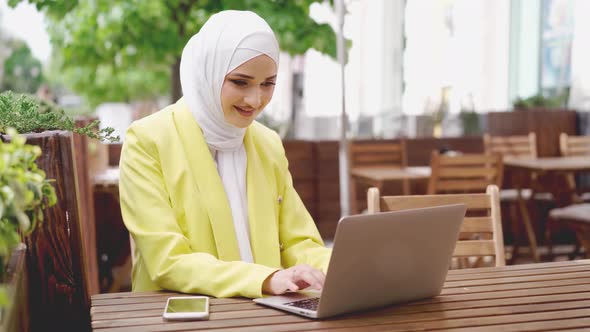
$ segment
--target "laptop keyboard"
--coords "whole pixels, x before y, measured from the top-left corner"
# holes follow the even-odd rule
[[[287,303],[285,305],[301,308],[313,311],[316,311],[319,303],[319,297],[315,297],[317,298],[310,298],[296,301]]]

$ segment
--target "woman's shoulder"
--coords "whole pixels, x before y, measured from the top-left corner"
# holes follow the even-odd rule
[[[173,104],[166,107],[159,111],[135,121],[131,124],[130,128],[136,131],[138,130],[141,131],[148,130],[161,131],[162,127],[172,123],[172,114],[175,109],[179,109],[177,104]]]
[[[133,122],[128,130],[128,134],[130,133],[141,137],[145,139],[149,138],[152,140],[159,141],[166,138],[170,133],[175,131],[174,113],[183,111],[187,111],[186,106],[182,99],[174,104],[169,105],[157,112]]]
[[[252,138],[254,142],[257,146],[263,146],[266,148],[263,150],[270,150],[274,152],[280,153],[284,152],[281,139],[279,135],[273,130],[256,121],[255,121],[250,125],[249,129]]]
[[[250,127],[254,134],[258,136],[258,137],[262,137],[280,141],[280,137],[277,132],[267,127],[261,123],[257,121],[253,121]]]

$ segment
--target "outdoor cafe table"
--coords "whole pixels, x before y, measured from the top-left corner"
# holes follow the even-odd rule
[[[92,327],[94,331],[186,331],[209,330],[240,331],[308,331],[312,330],[333,331],[381,331],[385,330],[406,331],[444,330],[461,331],[559,331],[570,329],[579,331],[590,330],[590,260],[543,263],[486,268],[450,270],[441,296],[406,304],[395,305],[362,313],[357,313],[316,321],[258,305],[245,298],[211,299],[210,317],[209,321],[168,322],[161,318],[167,297],[177,293],[163,292],[98,294],[92,297],[91,311]]]
[[[95,175],[92,180],[94,188],[94,192],[102,192],[111,194],[119,201],[119,189],[118,185],[120,173],[118,167],[110,167],[105,170]]]
[[[381,191],[385,182],[392,181],[402,181],[402,189],[404,195],[408,195],[411,193],[409,183],[410,180],[418,180],[429,179],[431,172],[431,168],[427,166],[397,167],[363,167],[353,168],[350,173],[352,178],[351,189],[352,212],[357,214],[356,201],[356,185],[361,183],[371,186],[376,187]]]
[[[565,176],[573,173],[590,171],[590,157],[586,156],[574,156],[570,157],[556,157],[529,159],[504,158],[504,165],[527,172],[531,180],[530,184],[536,184],[538,188],[537,180],[540,176],[549,175]],[[533,258],[537,262],[541,261],[537,250],[537,243],[534,231],[531,222],[530,214],[523,198],[522,194],[518,195],[518,203],[520,208],[522,220],[526,231]],[[571,183],[570,188],[563,188],[556,186],[542,186],[543,191],[552,192],[554,199],[564,195],[564,189],[566,193],[573,193],[575,184]],[[524,186],[522,182],[516,182],[515,185],[517,190],[521,193]],[[530,200],[534,199],[534,195],[530,195]],[[517,253],[515,248],[514,254]]]

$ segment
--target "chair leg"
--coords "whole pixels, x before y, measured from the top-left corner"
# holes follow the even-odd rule
[[[481,267],[485,267],[486,266],[485,262],[484,257],[477,257],[475,261],[471,266],[472,267],[477,268]]]
[[[522,217],[522,219],[529,242],[529,245],[531,250],[532,256],[535,262],[540,262],[540,260],[537,249],[537,245],[534,230],[531,223],[530,216],[526,207],[526,203],[523,199],[519,199],[519,205]]]
[[[458,257],[458,269],[464,269],[469,267],[468,258],[466,257]]]
[[[519,236],[521,235],[519,219],[518,215],[517,202],[508,202],[508,206],[510,218],[510,223],[507,225],[511,225],[510,229],[512,234],[512,251],[510,255],[510,265],[513,264],[517,256],[517,250],[519,243]]]
[[[411,191],[409,181],[408,179],[403,179],[402,182],[402,186],[403,194],[406,195],[410,195]]]
[[[578,239],[585,251],[584,256],[585,254],[585,258],[590,258],[590,226],[586,225],[579,227],[576,232],[577,236]]]
[[[590,258],[590,239],[586,238],[588,237],[582,235],[580,239],[581,244],[585,251],[584,256],[586,259]]]
[[[575,246],[573,251],[568,255],[568,259],[571,260],[575,260],[578,255],[580,252],[581,246],[580,242],[581,242],[576,233],[575,242]]]
[[[551,229],[552,219],[548,217],[545,227],[545,244],[547,248],[548,252],[547,254],[547,258],[549,261],[553,261],[554,257],[552,245],[552,239],[551,232],[550,227]]]

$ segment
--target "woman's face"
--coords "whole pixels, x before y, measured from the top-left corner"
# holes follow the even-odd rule
[[[276,62],[266,55],[260,55],[244,63],[226,75],[221,91],[221,103],[225,120],[232,125],[239,128],[244,128],[250,125],[257,116],[271,100],[274,90],[276,79],[277,69]]]

